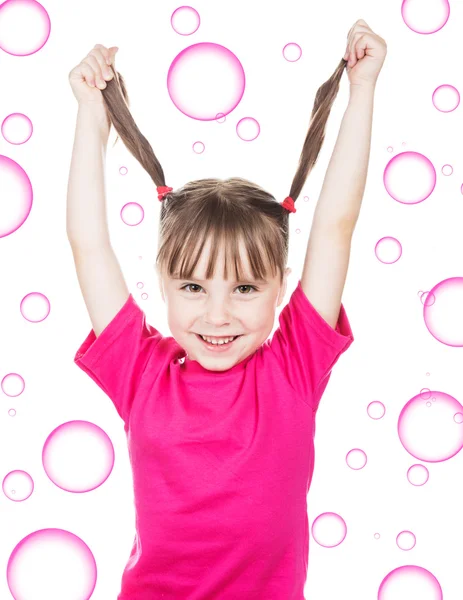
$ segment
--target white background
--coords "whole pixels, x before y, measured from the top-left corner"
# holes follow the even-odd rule
[[[462,349],[439,343],[426,329],[419,292],[428,290],[445,278],[462,276],[463,212],[461,149],[462,106],[447,115],[433,108],[432,92],[446,82],[462,91],[463,6],[452,2],[450,20],[433,35],[416,34],[403,23],[399,1],[303,2],[194,2],[202,23],[192,36],[179,36],[170,26],[171,13],[182,4],[167,2],[83,0],[77,3],[51,1],[43,3],[52,21],[51,37],[43,48],[32,56],[16,57],[0,51],[0,122],[12,112],[23,112],[33,121],[34,134],[26,144],[15,146],[0,138],[0,153],[18,162],[29,176],[35,193],[32,211],[21,229],[0,240],[0,380],[11,371],[22,374],[27,385],[23,394],[13,399],[0,392],[0,478],[13,469],[25,469],[34,479],[35,491],[27,501],[16,503],[0,494],[0,598],[12,598],[6,583],[6,564],[15,546],[29,533],[45,527],[66,529],[81,537],[91,548],[98,566],[98,580],[92,599],[116,598],[135,532],[131,474],[123,424],[107,396],[73,362],[75,353],[91,329],[66,235],[66,197],[77,105],[68,82],[68,73],[98,43],[119,46],[115,67],[126,79],[134,120],[151,144],[165,171],[167,185],[176,188],[195,178],[240,176],[256,182],[282,200],[288,195],[308,126],[316,91],[333,72],[345,50],[347,32],[361,18],[388,43],[388,54],[377,84],[369,169],[361,214],[355,230],[343,301],[356,341],[335,367],[317,415],[315,476],[308,496],[309,526],[319,514],[330,510],[343,516],[349,529],[345,541],[335,549],[322,548],[310,537],[309,569],[305,593],[307,600],[374,600],[383,577],[400,565],[415,564],[430,570],[441,583],[445,600],[461,600],[463,465],[462,453],[443,463],[426,464],[431,478],[422,488],[409,485],[405,472],[416,461],[402,446],[397,435],[397,420],[403,406],[425,386],[463,400]],[[113,128],[108,145],[106,175],[108,221],[112,241],[129,288],[153,326],[170,336],[154,270],[160,205],[153,182],[120,141],[112,148],[116,134]],[[240,103],[223,124],[190,120],[172,104],[165,84],[170,63],[183,48],[198,42],[214,42],[229,48],[242,61],[248,85]],[[42,447],[49,433],[60,424],[79,418],[102,426],[115,445],[116,461],[111,476],[102,486],[87,494],[64,493],[47,478],[41,462]],[[290,275],[285,305],[300,276],[315,206],[348,99],[348,80],[345,72],[328,124],[322,152],[297,201],[297,214],[290,214]],[[387,161],[403,150],[419,151],[433,162],[438,176],[435,190],[423,203],[408,206],[394,201],[385,190],[382,177]],[[51,313],[44,322],[29,323],[19,313],[20,300],[31,291],[41,291],[51,301]],[[374,252],[375,243],[384,236],[397,237],[403,246],[402,259],[390,266],[377,261]],[[146,219],[137,227],[129,227],[120,220],[120,208],[131,199],[142,204]],[[254,142],[244,142],[236,136],[236,123],[249,115],[259,120],[261,134]],[[347,451],[360,446],[368,455],[367,467],[355,472],[344,463]],[[406,528],[417,536],[416,547],[407,552],[398,548],[394,538]],[[288,42],[298,42],[304,55],[297,63],[286,62],[281,52]],[[375,399],[387,406],[383,420],[369,419],[365,407]],[[194,154],[192,144],[200,139],[206,146],[204,154]],[[440,171],[445,162],[453,165],[453,175],[446,177]],[[118,171],[122,165],[130,170],[124,178]]]

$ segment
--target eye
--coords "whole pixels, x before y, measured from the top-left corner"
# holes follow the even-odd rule
[[[243,288],[251,288],[256,291],[258,291],[258,288],[254,286],[250,285],[241,285],[236,288],[236,289]],[[197,284],[187,284],[181,288],[179,289],[185,289],[189,287],[194,287],[203,289],[202,287]],[[246,293],[242,294],[241,293],[237,295],[251,295],[250,293]],[[196,293],[194,292],[189,292],[192,293]]]

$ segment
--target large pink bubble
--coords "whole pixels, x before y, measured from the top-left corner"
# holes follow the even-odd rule
[[[455,415],[463,411],[462,405],[453,397],[443,392],[433,391],[431,399],[419,394],[408,401],[401,411],[398,421],[398,435],[403,446],[410,454],[421,461],[432,462],[439,462],[447,460],[456,455],[463,446],[463,425],[455,420]]]
[[[450,14],[450,6],[448,0],[403,0],[401,9],[402,17],[405,23],[412,31],[422,34],[430,34],[439,31],[448,21]]]
[[[50,18],[46,10],[40,3],[33,0],[5,0],[0,6],[0,48],[4,51],[15,56],[26,56],[35,53],[43,47],[49,38],[51,26]]]
[[[245,73],[240,61],[231,51],[219,44],[204,42],[187,47],[176,56],[169,69],[167,77],[167,88],[172,101],[181,112],[194,119],[207,121],[216,119],[218,114],[228,115],[239,103],[244,93],[245,85]]]
[[[99,427],[92,423],[84,421],[73,421],[62,424],[52,431],[45,442],[42,454],[43,467],[47,475],[54,484],[66,491],[79,493],[91,491],[104,483],[111,473],[114,463],[114,448],[107,434]]]
[[[443,596],[441,586],[435,576],[427,570],[421,567],[414,565],[405,565],[391,571],[383,580],[378,591],[378,600],[443,600]]]
[[[423,316],[426,326],[435,339],[444,344],[455,347],[463,347],[463,312],[461,308],[463,305],[463,277],[453,277],[442,281],[437,284],[429,291],[424,303]]]
[[[389,161],[385,168],[383,176],[383,181],[386,189],[393,199],[404,204],[416,204],[421,202],[428,198],[434,189],[436,184],[436,172],[434,166],[428,158],[417,152],[407,151],[396,155]]]
[[[15,600],[36,600],[40,599],[55,600],[87,600],[91,597],[96,585],[97,575],[97,566],[93,555],[89,548],[82,539],[68,531],[50,528],[36,531],[28,535],[17,544],[10,556],[6,570],[6,576],[9,589]]]
[[[13,233],[25,222],[32,208],[33,194],[31,183],[26,173],[19,164],[6,156],[0,155],[0,180],[1,184],[0,221],[0,238],[7,236]],[[1,20],[1,9],[0,11],[0,22]]]

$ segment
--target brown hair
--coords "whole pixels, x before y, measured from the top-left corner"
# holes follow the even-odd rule
[[[274,277],[279,271],[281,284],[288,257],[288,227],[289,211],[278,202],[274,196],[257,185],[245,179],[236,177],[225,180],[208,178],[192,181],[166,195],[161,205],[159,228],[159,246],[155,264],[159,268],[165,268],[168,276],[191,279],[204,245],[210,236],[211,250],[205,279],[213,277],[219,245],[225,241],[225,269],[224,278],[227,279],[227,259],[231,257],[237,282],[244,280],[238,242],[244,242],[252,274],[257,279],[264,279],[270,269]],[[102,92],[108,115],[118,134],[127,148],[149,174],[156,186],[167,186],[163,170],[149,143],[138,128],[129,110],[129,99],[123,77],[111,67],[114,75]],[[326,124],[334,101],[338,92],[341,78],[347,62],[342,58],[332,76],[317,90],[308,131],[304,142],[297,169],[288,194],[296,202],[309,173],[315,165],[324,140]]]

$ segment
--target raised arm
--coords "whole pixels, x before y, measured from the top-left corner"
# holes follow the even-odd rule
[[[129,292],[119,264],[111,245],[106,215],[106,202],[104,180],[105,158],[110,126],[99,90],[86,84],[102,76],[110,76],[104,62],[105,58],[111,59],[111,53],[101,45],[97,45],[81,63],[70,72],[70,79],[73,91],[78,101],[78,112],[68,185],[66,228],[72,251],[79,283],[93,327],[96,337],[100,334],[120,310],[129,297]]]

